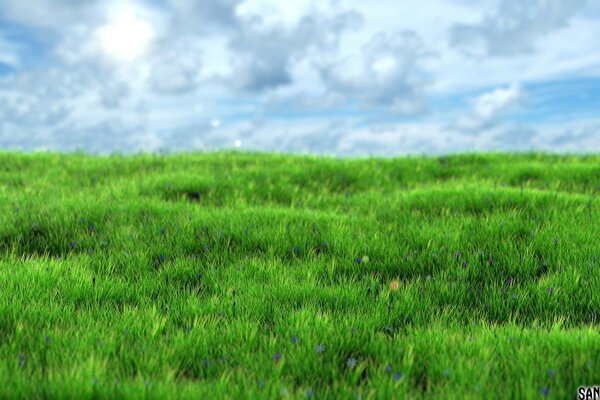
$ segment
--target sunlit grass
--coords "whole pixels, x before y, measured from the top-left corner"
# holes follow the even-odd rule
[[[600,156],[473,154],[446,157],[350,160],[345,159],[230,153],[93,157],[81,155],[24,154],[0,153],[0,398],[8,398],[346,398],[574,398],[578,386],[600,385],[600,199]]]

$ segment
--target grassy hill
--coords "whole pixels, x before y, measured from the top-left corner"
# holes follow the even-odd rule
[[[232,153],[92,157],[79,154],[17,154],[0,152],[0,398],[299,398],[332,399],[443,398],[447,399],[574,398],[578,386],[600,385],[600,155],[566,156],[535,154],[469,154],[434,158],[348,159]]]

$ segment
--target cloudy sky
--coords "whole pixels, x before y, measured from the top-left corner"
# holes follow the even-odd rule
[[[95,153],[212,150],[226,148],[268,151],[349,155],[434,154],[489,150],[575,152],[600,152],[600,0],[294,0],[281,1],[269,0],[0,0],[0,149],[83,151]]]

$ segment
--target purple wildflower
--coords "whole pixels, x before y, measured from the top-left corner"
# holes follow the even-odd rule
[[[280,361],[281,357],[281,353],[277,352],[273,355],[273,358],[275,362],[276,362]]]
[[[356,367],[357,363],[357,360],[354,358],[350,358],[346,361],[346,365],[348,368],[352,368]]]
[[[315,347],[315,351],[320,354],[324,353],[325,349],[324,345],[323,344],[319,344]]]
[[[541,393],[544,397],[547,397],[549,394],[550,390],[549,386],[545,386],[547,387],[542,388]]]
[[[550,377],[554,377],[555,375],[555,371],[554,369],[550,369],[548,372],[548,374]]]
[[[402,378],[403,374],[400,372],[395,372],[393,375],[393,379],[396,381],[400,380]]]
[[[293,336],[291,339],[292,343],[294,344],[298,343],[299,339],[297,336]]]
[[[512,286],[512,285],[514,281],[512,277],[507,277],[505,281],[506,285],[508,286]]]

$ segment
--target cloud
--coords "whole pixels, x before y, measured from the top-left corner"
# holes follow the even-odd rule
[[[0,64],[4,64],[13,68],[16,68],[20,66],[21,62],[19,54],[19,48],[18,44],[11,40],[7,39],[0,31]]]
[[[78,21],[93,19],[97,11],[97,7],[101,2],[98,0],[89,0],[85,1],[75,0],[25,0],[21,1],[7,0],[0,0],[0,9],[2,12],[3,19],[36,28],[55,30],[63,28],[67,24],[71,24]]]
[[[173,41],[160,52],[151,59],[152,67],[150,78],[152,87],[154,91],[160,94],[181,94],[195,89],[199,82],[202,66],[202,47],[196,42]]]
[[[486,55],[502,57],[507,57],[531,53],[535,51],[536,41],[551,32],[566,27],[569,21],[585,4],[587,0],[532,0],[528,1],[510,0],[502,0],[494,15],[486,15],[480,23],[474,24],[454,24],[451,30],[451,44],[465,50],[466,54],[477,55]]]
[[[167,0],[167,4],[173,9],[173,21],[174,25],[189,32],[191,30],[198,32],[209,32],[223,33],[223,30],[236,30],[240,24],[235,10],[244,0],[205,0],[201,1],[193,0]]]
[[[508,111],[524,104],[526,96],[521,84],[515,83],[506,88],[498,88],[492,91],[481,94],[474,102],[473,107],[469,115],[459,120],[458,124],[458,128],[469,132],[475,132],[492,127],[499,122],[500,117]]]
[[[420,63],[431,54],[426,51],[423,41],[414,31],[403,31],[394,33],[379,32],[367,44],[362,47],[360,54],[353,57],[337,61],[321,66],[320,71],[324,83],[328,88],[330,92],[342,99],[350,98],[359,101],[363,106],[370,107],[376,106],[384,107],[393,113],[404,114],[417,114],[424,111],[423,86],[426,82]]]
[[[291,68],[307,56],[310,49],[322,52],[334,51],[341,33],[346,30],[355,28],[361,24],[361,16],[354,12],[348,12],[329,17],[316,14],[306,15],[294,26],[269,26],[265,27],[261,18],[255,16],[246,20],[241,24],[237,33],[228,43],[229,50],[235,55],[232,73],[224,81],[230,86],[237,90],[249,93],[258,93],[292,84]]]

